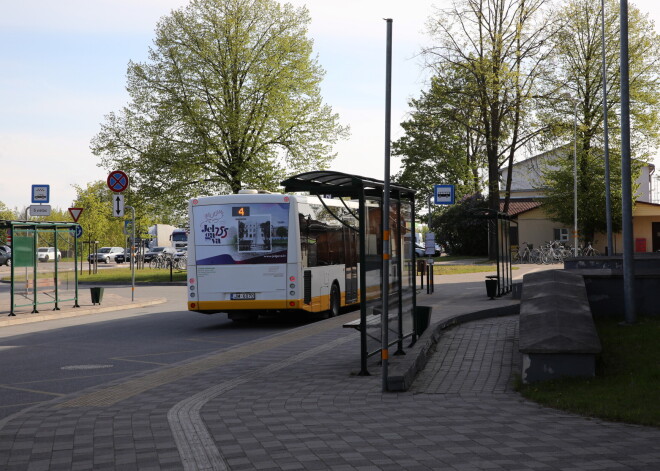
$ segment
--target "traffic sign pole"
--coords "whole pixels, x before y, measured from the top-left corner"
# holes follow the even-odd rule
[[[135,209],[131,206],[125,206],[132,211],[132,227],[131,246],[130,250],[131,270],[132,285],[131,288],[131,296],[132,302],[134,301],[135,285],[135,260],[136,256],[135,251],[136,253],[135,242]]]

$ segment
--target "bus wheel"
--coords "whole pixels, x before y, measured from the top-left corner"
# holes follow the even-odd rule
[[[330,317],[336,317],[340,312],[340,292],[339,288],[337,284],[333,284],[331,288],[330,297],[330,309],[329,313]]]

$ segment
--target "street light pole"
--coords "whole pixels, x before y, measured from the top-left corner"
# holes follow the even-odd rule
[[[389,355],[388,347],[389,343],[388,333],[389,325],[389,277],[391,248],[390,247],[390,148],[391,114],[392,54],[392,19],[387,18],[386,45],[386,89],[385,112],[385,172],[384,176],[382,221],[383,241],[382,254],[383,258],[382,271],[382,301],[381,326],[381,354],[382,376],[382,390],[387,391]]]
[[[607,255],[613,255],[613,240],[612,217],[611,205],[610,184],[609,146],[608,127],[607,89],[607,72],[606,61],[605,38],[605,0],[601,0],[602,17],[601,15],[602,49],[603,100],[604,152],[605,178],[606,217],[607,239]]]
[[[620,0],[620,58],[621,65],[620,69],[621,119],[621,168],[622,190],[622,223],[623,245],[623,272],[624,308],[625,324],[632,324],[636,322],[636,316],[634,274],[634,258],[632,210],[631,150],[630,145],[630,106],[628,36],[628,0]]]
[[[574,102],[574,153],[573,157],[574,163],[573,175],[574,179],[574,245],[574,252],[577,257],[578,243],[578,219],[577,212],[578,208],[577,177],[577,99]]]

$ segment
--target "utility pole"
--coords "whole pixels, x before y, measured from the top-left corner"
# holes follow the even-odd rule
[[[577,98],[574,102],[574,169],[574,213],[574,240],[575,254],[577,254],[579,238],[578,237],[578,214],[577,216],[578,205],[577,198],[578,200],[577,187]]]
[[[634,253],[633,238],[632,205],[631,161],[630,140],[630,107],[629,84],[628,28],[628,0],[620,0],[620,39],[621,109],[621,147],[622,209],[623,255],[623,272],[624,304],[625,324],[632,324],[636,322],[634,283]]]
[[[388,369],[388,361],[389,355],[388,348],[389,340],[388,336],[389,308],[389,281],[390,259],[390,154],[391,108],[392,44],[392,19],[386,19],[387,25],[386,70],[385,128],[385,162],[382,217],[383,245],[382,253],[383,258],[382,271],[383,269],[381,328],[382,391],[387,391]]]
[[[601,0],[602,14],[601,18],[602,46],[602,64],[603,86],[603,97],[604,141],[605,188],[606,208],[607,247],[607,255],[613,255],[613,244],[612,221],[610,183],[609,148],[608,123],[607,90],[607,73],[605,43],[605,0]]]

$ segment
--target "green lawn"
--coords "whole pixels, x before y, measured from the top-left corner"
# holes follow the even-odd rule
[[[519,390],[526,397],[547,406],[587,416],[628,423],[660,427],[660,318],[641,318],[638,323],[632,326],[620,326],[616,320],[597,320],[596,324],[603,347],[603,352],[598,360],[596,377],[587,379],[566,379],[519,386]]]
[[[99,270],[97,274],[89,274],[86,270],[79,277],[79,282],[112,283],[131,283],[131,271],[129,266],[125,268],[118,268]],[[153,282],[170,282],[170,269],[156,269],[144,268],[146,269],[135,270],[135,277],[136,283]],[[186,281],[186,271],[172,270],[172,281]]]
[[[131,283],[131,271],[129,267],[124,268],[99,269],[97,274],[89,274],[86,268],[78,277],[79,282],[110,283],[115,283],[120,284]],[[146,268],[135,271],[135,276],[136,282],[170,282],[170,269],[154,269]],[[173,270],[172,275],[172,281],[186,281],[186,271]],[[73,280],[74,276],[73,271],[64,271],[59,274],[59,280]],[[52,278],[54,273],[38,273],[37,278]],[[25,276],[21,273],[17,273],[15,279],[17,283],[25,280]],[[5,276],[2,281],[10,281],[10,276]],[[30,278],[33,276],[30,272]]]

